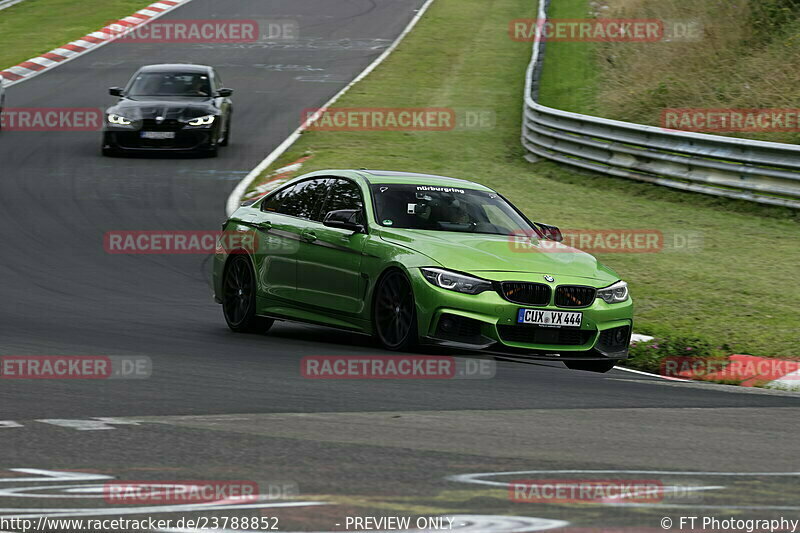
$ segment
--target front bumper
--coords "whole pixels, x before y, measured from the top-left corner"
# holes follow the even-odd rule
[[[151,126],[134,129],[106,128],[103,133],[103,147],[109,149],[120,151],[153,151],[186,152],[200,151],[212,149],[216,145],[215,138],[216,128],[187,128],[172,124],[159,126]],[[142,138],[141,134],[142,130],[160,132],[171,132],[176,135],[171,139],[152,139]]]
[[[439,288],[428,282],[418,270],[411,272],[418,311],[418,324],[420,333],[425,342],[475,349],[488,349],[556,360],[617,360],[626,358],[633,326],[633,304],[630,298],[625,302],[609,304],[598,298],[590,306],[576,309],[554,306],[528,306],[510,302],[494,291],[487,291],[477,295],[469,295]],[[517,315],[520,308],[559,311],[577,311],[583,314],[581,328],[562,327],[558,328],[517,324]],[[558,285],[570,284],[585,285],[586,279],[569,279],[560,275],[558,283],[551,284],[553,289]],[[508,274],[516,281],[524,281],[518,273]]]

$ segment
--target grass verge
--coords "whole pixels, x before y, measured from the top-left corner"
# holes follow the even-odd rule
[[[570,170],[549,162],[529,164],[519,141],[525,68],[530,57],[530,44],[511,41],[507,30],[511,19],[535,17],[535,3],[529,0],[437,0],[416,28],[389,59],[336,104],[342,108],[409,107],[445,107],[489,110],[496,119],[491,127],[437,132],[309,131],[264,174],[307,155],[315,156],[306,162],[303,171],[331,168],[378,168],[436,173],[479,181],[502,192],[534,219],[573,229],[657,228],[669,235],[699,233],[703,241],[693,250],[672,249],[661,253],[598,254],[599,259],[617,270],[630,284],[636,304],[637,332],[666,337],[697,338],[717,349],[768,356],[796,355],[800,331],[800,319],[795,302],[800,300],[800,220],[794,211],[669,190],[658,186]]]
[[[26,0],[0,12],[0,71],[79,38],[104,26],[110,22],[127,16],[151,4],[154,0]]]
[[[590,42],[561,42],[556,41],[547,43],[540,84],[539,102],[545,106],[585,114],[597,114],[595,98],[597,89],[598,68],[597,61],[597,44]],[[551,2],[548,12],[548,19],[586,19],[589,15],[588,0],[559,0]]]
[[[800,93],[800,3],[795,0],[744,0],[733,2],[699,2],[695,0],[560,0],[551,4],[549,16],[554,19],[587,18],[657,19],[663,22],[664,37],[656,42],[551,42],[547,44],[542,100],[545,105],[630,122],[661,126],[662,110],[670,108],[711,109],[795,109]],[[709,130],[713,133],[777,142],[798,143],[800,139],[797,129],[789,123],[774,127],[766,126],[763,131],[729,133]]]

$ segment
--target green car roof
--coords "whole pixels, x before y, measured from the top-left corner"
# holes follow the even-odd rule
[[[454,187],[493,192],[491,189],[480,184],[466,180],[435,175],[406,172],[391,171],[369,170],[359,170],[358,173],[362,175],[370,184],[397,184],[428,185],[448,187]]]

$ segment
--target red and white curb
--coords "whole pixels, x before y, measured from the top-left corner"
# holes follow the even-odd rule
[[[0,72],[0,76],[8,81],[4,85],[9,86],[22,82],[101,46],[120,38],[135,28],[154,20],[192,0],[161,0],[134,13],[85,36],[41,55],[30,59]]]
[[[783,360],[775,358],[766,358],[735,354],[728,357],[729,365],[716,376],[710,375],[702,379],[696,377],[690,372],[680,374],[681,377],[666,376],[623,367],[616,367],[620,370],[660,378],[671,381],[689,382],[694,381],[708,381],[710,377],[722,380],[740,381],[739,386],[750,387],[760,384],[766,388],[776,389],[788,391],[800,391],[800,360]],[[651,341],[655,337],[637,334],[632,334],[631,344]]]

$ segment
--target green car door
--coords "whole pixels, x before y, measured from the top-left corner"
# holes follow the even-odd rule
[[[363,213],[364,201],[360,187],[353,180],[342,178],[330,178],[327,194],[315,220],[305,221],[301,231],[300,249],[297,258],[297,285],[296,298],[299,303],[334,312],[353,314],[363,311],[366,282],[361,276],[362,252],[369,237],[366,233],[325,226],[322,222],[328,212],[340,210],[358,210]]]
[[[261,204],[261,215],[257,225],[260,239],[256,256],[256,275],[259,282],[259,297],[272,299],[276,298],[292,301],[296,300],[297,268],[297,261],[302,249],[302,234],[308,223],[318,210],[327,188],[327,179],[310,179],[288,185],[267,197]]]

